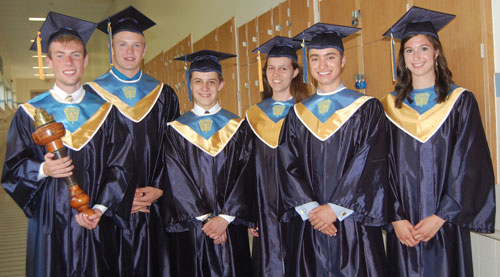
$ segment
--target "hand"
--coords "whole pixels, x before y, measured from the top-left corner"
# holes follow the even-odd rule
[[[208,222],[203,225],[202,230],[209,237],[215,240],[216,240],[225,235],[226,230],[229,223],[228,221],[219,216],[217,216],[208,220]]]
[[[415,226],[415,231],[416,229],[415,236],[414,234],[415,239],[426,242],[433,238],[445,222],[445,220],[436,215],[432,215],[423,219],[416,225]]]
[[[257,227],[255,228],[248,228],[248,232],[251,236],[258,237],[259,237],[259,228]]]
[[[220,237],[214,240],[214,244],[223,244],[225,243],[227,239],[227,235],[225,231]]]
[[[413,225],[407,220],[398,220],[400,221],[396,221],[392,222],[397,238],[399,239],[401,243],[407,246],[412,247],[417,246],[420,241],[413,236],[417,233]]]
[[[94,213],[94,214],[89,216],[86,214],[82,213],[76,214],[75,218],[77,222],[80,226],[85,228],[89,230],[92,230],[96,228],[101,218],[102,214],[102,212],[98,209],[93,209]]]
[[[336,236],[337,230],[335,226],[333,225],[335,224],[331,224],[324,228],[325,229],[319,230],[324,234],[330,236]]]
[[[62,178],[67,177],[72,175],[72,171],[74,168],[72,161],[69,156],[59,159],[54,159],[55,155],[49,152],[44,156],[45,162],[43,165],[43,173],[48,176],[55,178]]]
[[[135,194],[134,199],[132,205],[131,213],[142,212],[148,213],[150,212],[148,207],[152,205],[154,201],[155,201],[160,197],[163,195],[163,190],[148,186],[147,187],[143,187],[137,188]]]
[[[312,210],[309,214],[309,220],[314,229],[321,231],[326,228],[333,224],[337,219],[336,215],[332,209],[328,204],[324,204]]]

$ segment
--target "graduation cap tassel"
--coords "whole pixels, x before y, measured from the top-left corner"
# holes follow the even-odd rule
[[[308,84],[308,73],[307,58],[307,54],[305,42],[305,33],[302,33],[302,41],[301,45],[302,49],[303,67],[303,80],[305,84]]]
[[[41,39],[40,35],[41,33],[42,32],[38,31],[36,40],[37,48],[38,61],[39,73],[40,79],[43,80],[45,79],[43,69],[42,50],[41,43]]]
[[[108,28],[107,26],[108,36],[109,51],[110,57],[110,66],[113,67],[114,63],[113,59],[113,55],[112,40],[112,33],[111,22],[109,18],[108,21]]]
[[[258,63],[258,72],[259,88],[259,92],[263,92],[264,88],[263,87],[263,82],[262,69],[261,56],[261,52],[259,48],[258,53],[257,59]]]
[[[185,57],[185,65],[184,65],[186,81],[187,84],[188,96],[189,101],[192,102],[192,94],[190,84],[189,72],[187,63],[187,59]]]
[[[391,42],[390,40],[391,46],[391,59],[392,79],[394,83],[397,79],[397,70],[396,66],[395,49],[395,43],[392,32],[391,35]]]

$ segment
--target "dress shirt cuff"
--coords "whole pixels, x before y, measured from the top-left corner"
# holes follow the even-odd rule
[[[235,218],[234,216],[226,215],[224,215],[220,214],[219,216],[226,220],[227,221],[229,222],[227,223],[231,223]]]
[[[220,214],[219,216],[230,223],[236,218],[233,216],[228,215],[224,215]],[[210,214],[211,213],[196,217],[197,220],[202,221],[202,222],[207,220],[212,215]]]
[[[196,219],[203,222],[204,221],[210,217],[210,213],[206,214],[196,217]]]
[[[108,208],[106,206],[98,204],[95,204],[92,209],[96,209],[100,210],[103,215],[107,210]]]
[[[303,221],[307,220],[309,217],[309,213],[314,209],[319,206],[319,203],[315,201],[313,201],[308,203],[295,207],[296,212],[299,214]]]
[[[37,181],[39,181],[49,176],[47,176],[47,174],[46,176],[43,170],[43,167],[45,163],[46,162],[42,162],[39,168],[39,171]]]
[[[332,208],[332,209],[336,215],[338,220],[341,221],[343,220],[352,214],[355,211],[330,203],[327,204]]]

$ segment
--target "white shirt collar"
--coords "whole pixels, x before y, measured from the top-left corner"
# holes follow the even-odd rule
[[[272,98],[273,104],[273,105],[278,104],[283,104],[293,99],[293,96],[292,96],[288,99],[283,101],[283,100],[278,101],[273,99]]]
[[[85,93],[83,86],[80,86],[80,88],[74,92],[70,94],[66,92],[60,88],[55,84],[51,91],[52,92],[52,96],[54,97],[56,101],[63,103],[71,104],[72,103],[79,103],[83,100]],[[69,95],[73,96],[73,101],[69,102],[64,99]]]
[[[200,116],[213,115],[220,111],[222,109],[218,102],[213,106],[213,107],[208,110],[208,113],[206,113],[206,110],[195,103],[193,109],[191,110],[195,115]]]
[[[335,94],[344,89],[345,89],[344,83],[342,81],[339,86],[333,91],[329,92],[321,92],[321,91],[318,87],[317,94],[319,95],[323,95],[321,96],[327,95],[331,95]]]

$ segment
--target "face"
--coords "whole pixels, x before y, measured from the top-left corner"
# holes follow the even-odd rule
[[[298,68],[294,69],[292,63],[292,59],[285,57],[271,57],[267,59],[266,76],[269,84],[273,90],[273,94],[280,93],[286,93],[290,94],[290,87],[292,80],[296,77],[299,72]]]
[[[113,36],[113,41],[114,65],[116,69],[128,77],[132,77],[139,72],[142,60],[145,54],[146,48],[144,37],[143,35],[133,32],[123,31],[118,33]]]
[[[407,67],[410,71],[412,75],[412,79],[415,81],[429,81],[433,83],[435,78],[434,65],[435,67],[435,61],[439,54],[439,51],[434,48],[431,43],[425,35],[420,34],[413,37],[406,42],[404,46],[404,60]]]
[[[324,92],[329,92],[334,90],[340,85],[341,81],[341,71],[345,64],[345,56],[341,55],[340,51],[334,48],[328,48],[324,49],[310,49],[308,53],[308,60],[311,74],[318,83],[319,89]]]
[[[88,56],[84,56],[84,49],[83,44],[79,41],[70,41],[62,43],[55,41],[50,44],[49,50],[52,58],[46,57],[46,62],[48,66],[52,68],[55,76],[57,86],[68,93],[73,93],[81,87],[81,79],[84,72],[84,68],[88,62]]]
[[[195,103],[206,110],[208,110],[214,106],[217,102],[217,93],[224,87],[224,82],[220,80],[217,72],[200,72],[196,71],[192,73],[190,83],[192,93]]]

